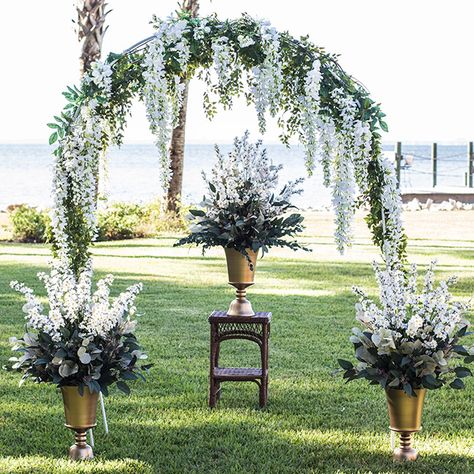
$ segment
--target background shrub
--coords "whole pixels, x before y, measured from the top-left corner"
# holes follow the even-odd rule
[[[111,205],[104,210],[99,212],[98,219],[98,239],[103,241],[106,240],[114,240],[129,239],[143,237],[144,233],[142,229],[142,225],[144,217],[144,207],[138,204],[124,203],[119,202]]]
[[[30,242],[41,243],[48,242],[51,228],[51,223],[49,215],[47,211],[38,210],[37,208],[22,204],[23,205],[11,206],[9,207],[10,219],[12,226],[12,239],[21,242]]]
[[[178,214],[163,210],[163,207],[161,201],[157,200],[145,206],[145,211],[149,234],[150,235],[155,235],[160,233],[175,232],[182,232],[187,230],[188,226],[188,222],[185,216],[189,211],[189,207],[182,207]]]
[[[102,241],[128,239],[147,237],[153,237],[159,233],[168,232],[176,232],[185,231],[187,224],[184,214],[187,211],[183,209],[179,215],[163,211],[160,201],[156,201],[152,203],[143,205],[139,204],[120,202],[114,203],[105,209],[99,212],[98,219],[98,239]]]
[[[113,203],[98,213],[98,240],[103,241],[152,237],[162,233],[183,232],[187,229],[188,224],[185,218],[188,208],[183,208],[178,215],[165,211],[160,201],[155,201],[148,204],[140,204],[121,202]],[[47,211],[43,211],[25,204],[8,206],[8,211],[10,224],[6,226],[7,232],[11,234],[13,240],[21,242],[38,243],[51,242],[51,221]]]

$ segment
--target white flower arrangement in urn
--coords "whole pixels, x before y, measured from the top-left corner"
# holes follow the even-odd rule
[[[394,455],[397,460],[415,460],[418,454],[411,446],[411,434],[421,429],[421,416],[426,390],[438,389],[446,384],[455,389],[464,389],[464,378],[473,374],[470,369],[453,361],[463,359],[464,366],[474,361],[474,348],[462,345],[459,340],[468,334],[470,323],[465,317],[470,305],[460,301],[453,301],[450,288],[456,281],[456,277],[451,277],[435,286],[434,271],[436,262],[432,262],[425,275],[421,292],[417,284],[418,274],[416,264],[407,271],[398,263],[383,269],[374,263],[374,268],[380,291],[380,306],[369,298],[364,291],[357,287],[352,288],[360,300],[356,303],[356,319],[363,325],[364,329],[354,328],[350,340],[354,345],[358,365],[354,366],[350,361],[339,359],[339,363],[344,370],[344,378],[348,381],[364,378],[372,384],[379,384],[386,392],[392,430],[401,433],[401,447],[396,450]]]
[[[302,192],[299,186],[303,179],[288,182],[281,191],[277,192],[279,173],[283,167],[274,165],[268,157],[261,140],[254,144],[249,142],[249,135],[247,131],[242,138],[235,138],[233,150],[225,157],[216,145],[217,160],[209,177],[202,173],[207,187],[207,193],[201,205],[202,209],[190,209],[191,233],[174,245],[194,244],[203,246],[203,252],[209,247],[218,246],[225,248],[229,274],[229,283],[237,288],[237,297],[229,309],[228,315],[252,316],[254,313],[249,301],[245,297],[245,288],[253,284],[257,257],[260,250],[263,256],[272,247],[287,247],[293,250],[302,249],[307,250],[295,240],[287,240],[286,237],[293,237],[302,231],[303,216],[298,213],[288,213],[295,208],[290,202],[291,197]]]
[[[142,350],[134,333],[137,324],[135,300],[142,287],[140,283],[132,285],[111,302],[110,289],[114,276],[109,275],[97,282],[97,290],[92,292],[92,271],[90,262],[77,278],[73,272],[65,263],[57,260],[52,263],[50,274],[39,273],[38,277],[44,283],[48,298],[48,309],[44,307],[32,289],[16,281],[11,282],[11,287],[23,295],[26,302],[23,307],[26,323],[26,331],[20,339],[11,338],[12,349],[20,355],[11,358],[6,370],[15,370],[23,373],[20,385],[29,378],[38,383],[52,383],[60,388],[63,396],[67,427],[76,431],[75,443],[70,450],[70,458],[75,459],[89,459],[93,457],[92,449],[86,442],[86,431],[95,426],[97,404],[100,392],[107,396],[109,386],[113,384],[127,394],[131,391],[127,382],[142,378],[151,364],[139,364],[148,357]]]

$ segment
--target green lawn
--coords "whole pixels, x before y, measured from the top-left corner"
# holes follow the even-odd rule
[[[346,386],[335,372],[337,357],[349,358],[353,356],[348,338],[354,322],[352,283],[375,290],[370,263],[377,254],[361,225],[357,227],[356,244],[346,257],[338,257],[331,242],[329,217],[321,212],[309,215],[309,226],[304,239],[313,249],[312,254],[276,251],[257,263],[257,284],[248,291],[255,309],[273,311],[270,358],[269,406],[260,411],[256,384],[224,384],[220,406],[211,412],[207,407],[209,327],[206,316],[214,309],[227,307],[233,293],[226,283],[224,256],[216,250],[203,257],[198,249],[173,249],[174,236],[151,240],[131,241],[97,245],[94,250],[97,277],[111,271],[117,276],[116,290],[141,280],[146,286],[138,301],[142,315],[138,334],[154,365],[147,383],[135,383],[130,398],[114,391],[106,401],[111,434],[105,435],[100,415],[95,433],[95,461],[76,464],[67,461],[67,451],[73,436],[64,426],[62,402],[54,387],[29,383],[18,388],[19,374],[0,372],[0,472],[28,473],[83,472],[137,473],[160,472],[244,472],[267,473],[294,472],[349,473],[465,473],[474,472],[474,383],[469,381],[466,391],[444,389],[428,394],[424,415],[424,429],[415,439],[422,458],[408,467],[392,463],[384,392],[361,381]],[[407,218],[411,259],[424,264],[434,257],[439,257],[441,275],[455,272],[461,277],[455,293],[465,299],[473,293],[474,212],[411,214]],[[47,268],[48,247],[0,243],[0,358],[3,363],[10,355],[8,337],[22,334],[21,299],[9,289],[9,280],[18,279],[40,290],[35,274]],[[256,346],[231,340],[222,350],[222,363],[241,366],[257,363]]]

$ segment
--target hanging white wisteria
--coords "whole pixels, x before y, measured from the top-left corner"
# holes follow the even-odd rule
[[[380,155],[379,162],[383,171],[384,181],[381,198],[381,204],[384,211],[382,224],[384,229],[383,253],[388,266],[392,266],[392,264],[398,264],[400,255],[399,248],[404,239],[404,234],[401,216],[402,208],[402,202],[399,190],[397,184],[397,179],[395,170],[393,164],[387,159]]]
[[[89,239],[93,240],[96,236],[97,178],[101,156],[105,151],[108,138],[111,134],[109,121],[98,112],[98,108],[106,106],[111,92],[111,80],[112,70],[108,64],[94,63],[90,75],[86,75],[83,81],[83,87],[93,86],[95,91],[95,96],[85,98],[70,118],[67,134],[59,125],[68,123],[66,114],[57,118],[58,123],[49,125],[57,130],[52,135],[59,138],[59,144],[55,151],[55,158],[52,188],[54,206],[51,213],[54,242],[58,258],[62,261],[67,261],[71,256],[71,224],[68,214],[72,208],[80,211],[83,223],[82,232],[86,232]],[[70,89],[67,96],[73,100],[81,94],[78,90]],[[83,250],[87,253],[87,246]]]
[[[266,122],[265,115],[269,110],[271,115],[275,116],[278,110],[282,84],[282,63],[280,53],[280,47],[279,32],[267,22],[262,21],[259,25],[259,31],[264,58],[261,64],[254,66],[251,71],[252,75],[250,82],[250,89],[252,93],[255,104],[260,132],[264,134],[266,127]],[[247,48],[255,44],[253,38],[240,36],[239,38],[239,47]]]
[[[147,115],[151,130],[155,137],[155,143],[158,151],[160,162],[162,188],[166,190],[171,177],[168,147],[173,127],[177,125],[179,112],[182,102],[185,85],[179,74],[168,74],[166,69],[167,63],[166,55],[172,54],[181,71],[186,70],[190,53],[189,45],[184,35],[188,24],[185,20],[175,22],[163,21],[158,24],[158,28],[153,39],[149,44],[143,56],[142,64],[143,70],[142,76],[144,81],[143,92]]]

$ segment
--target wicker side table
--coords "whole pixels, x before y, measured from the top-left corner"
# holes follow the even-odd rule
[[[268,360],[270,325],[272,313],[268,312],[260,312],[251,317],[229,316],[223,311],[215,311],[209,316],[210,330],[210,381],[209,404],[211,408],[215,407],[220,396],[221,390],[221,382],[228,381],[253,381],[259,386],[259,404],[262,408],[266,406],[268,395]],[[220,342],[230,339],[244,339],[254,342],[259,346],[261,355],[261,368],[235,368],[231,367],[225,368],[219,366]]]

